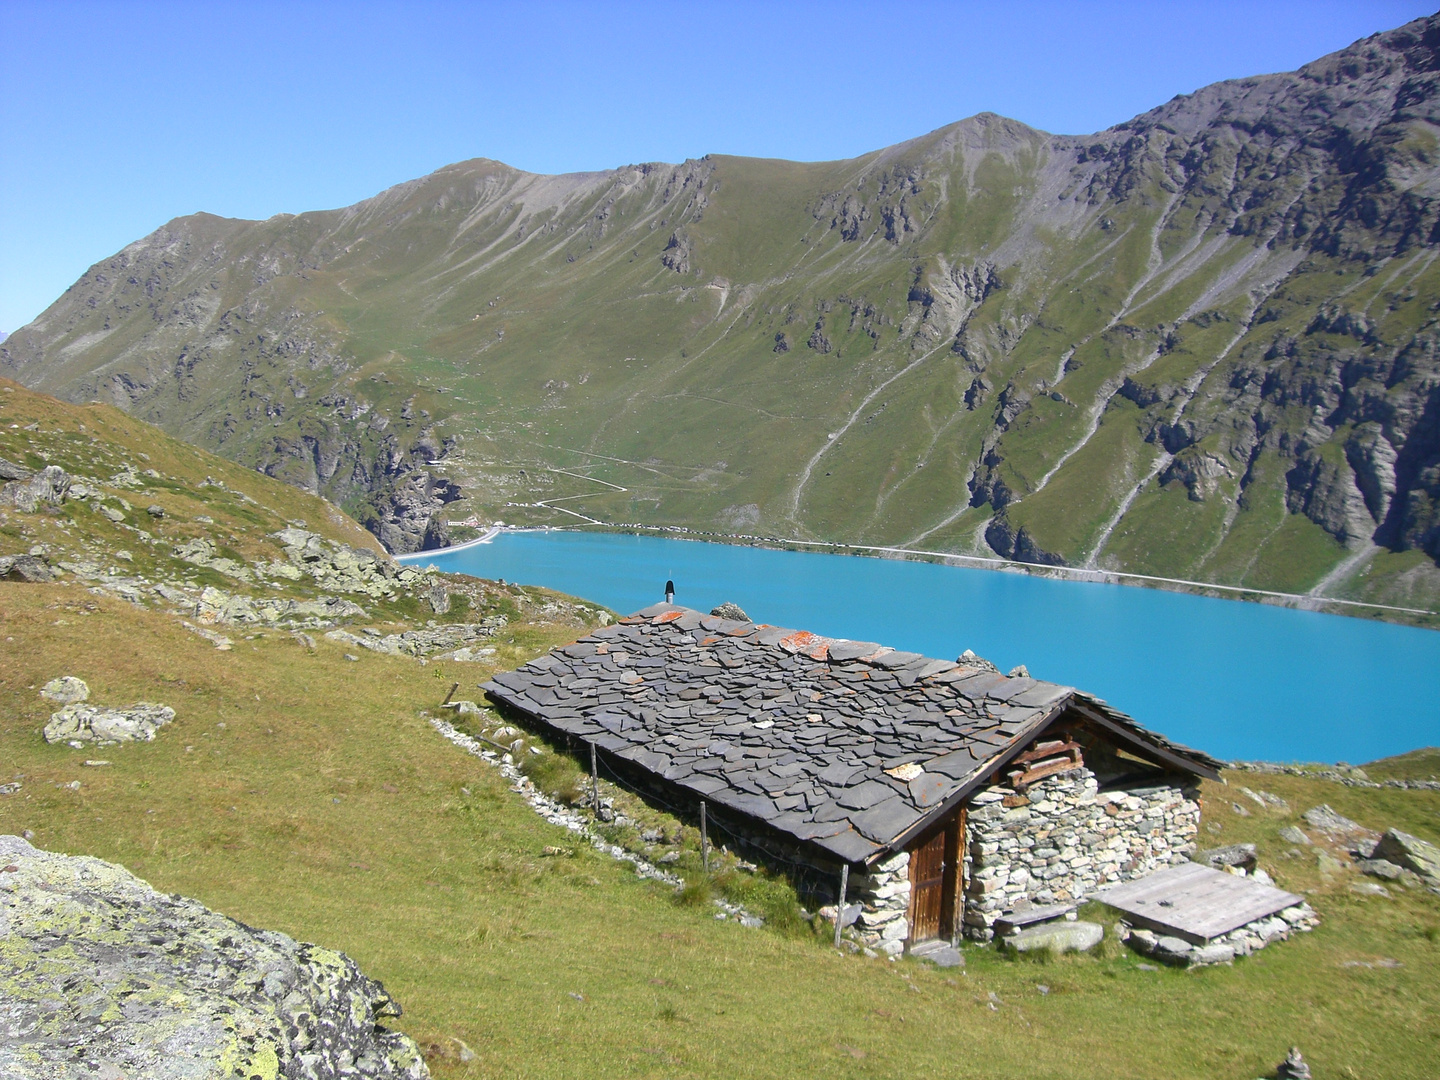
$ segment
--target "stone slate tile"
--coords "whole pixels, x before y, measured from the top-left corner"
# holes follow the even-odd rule
[[[887,784],[874,779],[865,779],[859,784],[836,792],[834,799],[840,806],[855,810],[865,810],[895,796],[896,791]]]
[[[762,820],[767,820],[774,816],[776,809],[774,802],[769,797],[742,792],[721,790],[714,793],[716,802]]]
[[[770,646],[776,645],[782,640],[795,634],[796,630],[780,627],[767,627],[755,633],[754,638],[759,644]]]
[[[854,779],[858,779],[863,770],[860,766],[852,763],[835,762],[826,766],[815,773],[816,779],[829,786],[843,786],[848,784]]]
[[[792,834],[802,839],[814,839],[833,836],[851,829],[848,819],[841,818],[833,821],[823,821],[808,820],[792,829]]]
[[[928,808],[941,802],[960,785],[955,780],[943,774],[926,771],[908,783],[908,792],[911,800],[917,807]]]
[[[808,824],[808,817],[805,813],[781,808],[770,819],[768,824],[784,832],[794,835],[796,829]]]
[[[1016,696],[1010,698],[1010,704],[1048,710],[1051,706],[1075,693],[1075,688],[1040,682],[1035,686]]]
[[[592,735],[602,730],[599,726],[591,721],[568,724],[566,730],[575,735],[584,736]]]
[[[919,674],[922,679],[929,679],[940,674],[952,671],[959,666],[956,662],[939,659],[926,659],[923,664],[919,664]]]
[[[767,771],[754,777],[754,782],[768,795],[773,797],[784,792],[789,785],[789,781],[784,778],[774,776]]]
[[[814,807],[811,817],[815,822],[830,822],[844,819],[849,820],[850,811],[827,799],[823,799]]]
[[[973,668],[961,664],[948,671],[934,675],[931,680],[939,684],[954,685],[966,681],[983,673],[983,669]]]
[[[718,791],[728,790],[728,785],[722,780],[716,777],[697,774],[686,779],[684,786],[702,795],[710,795]]]
[[[817,838],[812,841],[848,862],[862,862],[883,848],[867,839],[851,828],[829,837]]]
[[[897,795],[892,797],[866,810],[855,812],[850,817],[851,823],[858,832],[879,843],[887,843],[921,818],[921,812],[913,807],[903,798]]]
[[[954,684],[957,689],[967,697],[974,701],[978,701],[986,697],[991,690],[1007,681],[1004,676],[988,673],[984,673]]]
[[[906,666],[915,661],[925,659],[921,654],[897,650],[892,650],[877,657],[872,661],[876,666],[892,671]]]
[[[871,655],[881,648],[877,643],[845,640],[837,640],[830,643],[828,651],[829,658],[833,661],[848,661],[858,659],[859,657]]]
[[[1037,685],[1037,680],[1026,677],[1019,677],[1015,678],[1007,678],[1005,682],[989,690],[986,695],[992,700],[999,701],[1006,701],[1033,688]]]

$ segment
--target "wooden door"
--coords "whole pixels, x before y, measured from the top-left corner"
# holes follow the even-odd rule
[[[911,886],[910,907],[910,945],[941,937],[951,938],[955,932],[955,919],[959,872],[959,839],[961,824],[958,814],[918,840],[910,850],[909,877]]]

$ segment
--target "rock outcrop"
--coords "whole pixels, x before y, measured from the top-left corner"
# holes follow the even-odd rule
[[[40,691],[42,698],[62,706],[44,726],[43,736],[48,743],[68,743],[77,749],[87,743],[104,746],[122,742],[153,741],[157,730],[174,719],[175,711],[167,706],[149,702],[140,702],[124,708],[110,708],[87,704],[90,690],[84,681],[72,676],[63,676],[46,683]]]
[[[1431,886],[1440,886],[1440,848],[1414,836],[1392,828],[1383,834],[1373,850],[1371,858],[1384,861],[1417,874]]]
[[[359,635],[346,630],[333,630],[324,635],[329,639],[390,655],[426,656],[444,650],[457,650],[491,638],[507,621],[504,616],[493,616],[478,624],[455,623],[411,629],[398,633],[383,634],[372,628],[364,628]]]
[[[47,583],[54,580],[55,575],[44,558],[32,555],[0,556],[0,580],[30,583]]]
[[[48,743],[68,743],[77,748],[86,743],[104,746],[122,742],[153,741],[159,728],[173,721],[176,712],[168,706],[149,702],[139,702],[123,708],[110,708],[87,704],[71,704],[54,713],[44,727],[43,736]]]
[[[71,479],[65,471],[57,466],[49,465],[25,478],[12,480],[0,489],[0,499],[25,512],[33,513],[43,505],[58,506],[64,503],[71,484]]]
[[[182,896],[161,894],[123,868],[94,858],[69,856],[36,849],[18,836],[0,836],[0,1075],[17,1080],[75,1077],[187,1080],[232,1077],[297,1080],[424,1079],[430,1074],[414,1041],[382,1025],[401,1014],[398,1004],[344,954],[239,923]]]

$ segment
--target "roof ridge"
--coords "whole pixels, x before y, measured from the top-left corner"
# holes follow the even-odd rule
[[[932,667],[922,678],[929,678],[968,666],[963,659],[948,660],[899,649],[878,643],[823,635],[811,631],[751,621],[747,625],[752,629],[742,634],[726,631],[733,636],[757,637],[761,644],[775,646],[792,655],[802,653],[816,660],[858,661],[892,670],[913,666]],[[699,620],[702,626],[706,621],[733,622],[695,609],[660,601],[620,619],[621,624],[634,625],[644,622],[654,625],[676,625],[691,616]],[[1069,685],[1027,677],[1031,685],[1038,684],[1070,690]],[[886,657],[893,658],[890,664],[877,662]],[[1000,680],[1011,680],[1011,676],[999,673]],[[833,648],[837,645],[842,647],[837,657]],[[858,652],[854,649],[864,646],[866,651]],[[994,666],[976,656],[985,665]]]

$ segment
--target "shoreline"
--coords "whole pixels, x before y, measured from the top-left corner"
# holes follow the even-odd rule
[[[444,548],[426,549],[421,551],[401,554],[392,556],[396,562],[405,563],[409,561],[416,561],[424,557],[442,553],[447,554],[462,551],[479,545],[491,543],[495,537],[508,530],[502,527],[491,526],[478,538],[456,545],[448,545]]]
[[[589,521],[583,524],[555,526],[490,526],[480,538],[457,545],[394,556],[397,561],[403,562],[459,552],[480,544],[488,544],[502,533],[574,531],[587,528],[624,534],[659,533],[693,541],[779,548],[798,547],[821,549],[836,554],[880,553],[885,556],[922,561],[939,560],[943,563],[1085,583],[1155,588],[1192,595],[1207,595],[1209,591],[1232,595],[1215,597],[1335,614],[1352,614],[1348,612],[1325,612],[1325,606],[1330,605],[1435,618],[1440,612],[1380,603],[1285,592],[1134,573],[1028,563],[1015,560],[886,545],[849,543],[751,535],[702,532],[683,527]],[[1419,625],[1418,629],[1437,629]]]

